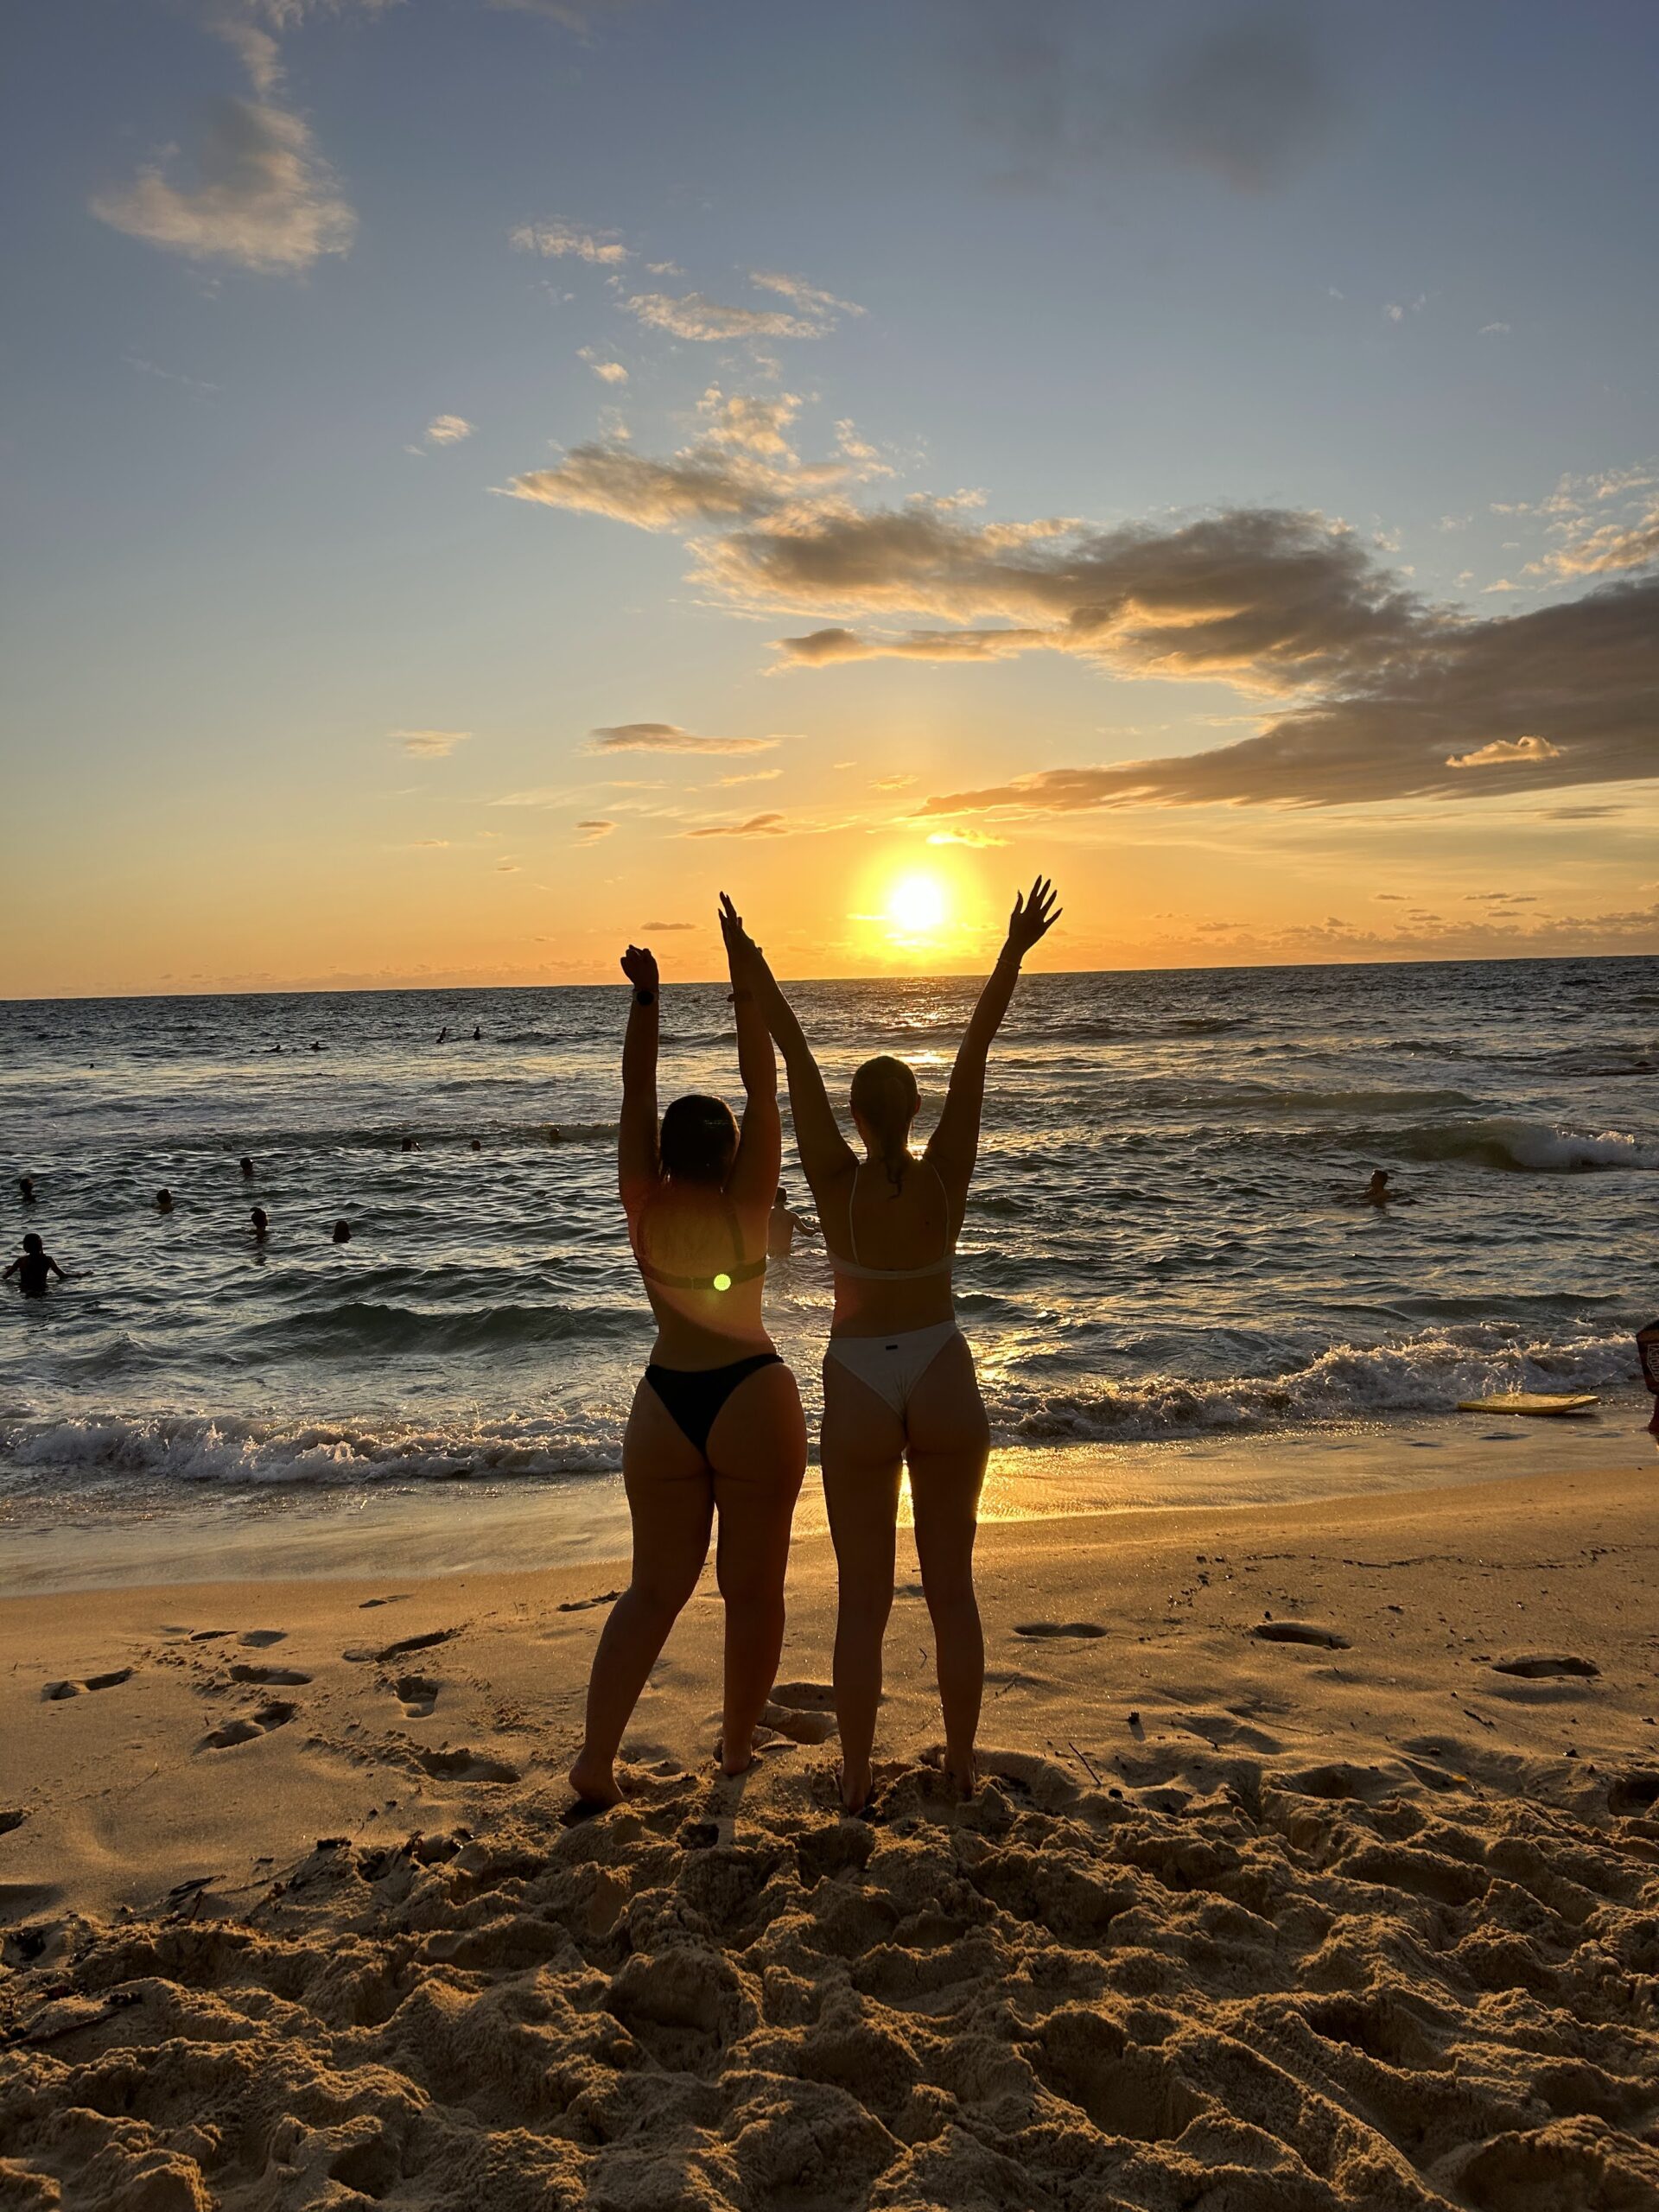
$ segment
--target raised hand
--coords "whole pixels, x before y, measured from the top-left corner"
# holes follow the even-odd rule
[[[760,957],[760,950],[747,931],[728,894],[722,892],[720,895],[719,921],[728,959],[734,969],[739,964]]]
[[[1055,904],[1056,895],[1052,880],[1039,875],[1028,893],[1017,895],[1008,924],[1007,943],[1021,959],[1058,919],[1063,910]]]
[[[658,965],[655,957],[648,949],[630,944],[621,957],[620,965],[625,975],[636,989],[658,990],[659,982]]]

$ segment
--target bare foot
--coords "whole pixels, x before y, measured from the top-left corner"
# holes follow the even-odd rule
[[[873,1791],[873,1773],[868,1763],[862,1763],[855,1766],[843,1765],[837,1770],[837,1784],[843,1810],[855,1816],[868,1808]]]
[[[922,1752],[922,1762],[942,1774],[961,1801],[967,1802],[976,1795],[977,1788],[977,1764],[971,1751],[962,1762],[950,1758],[943,1747],[933,1745]]]
[[[753,1746],[740,1758],[728,1758],[723,1738],[717,1739],[715,1748],[715,1755],[722,1774],[727,1778],[735,1778],[746,1773],[755,1765],[757,1756]]]
[[[610,1764],[588,1760],[584,1755],[578,1758],[569,1770],[568,1778],[580,1804],[607,1810],[621,1802],[622,1793],[617,1783]]]

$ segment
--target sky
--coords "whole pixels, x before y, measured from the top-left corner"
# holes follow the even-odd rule
[[[715,891],[728,887],[784,974],[982,971],[1017,884],[1051,872],[1066,914],[1037,963],[1072,969],[1659,950],[1658,12],[1648,0],[39,0],[14,21],[6,86],[0,729],[10,874],[0,996],[604,981],[626,941],[652,942],[669,978],[718,972]]]

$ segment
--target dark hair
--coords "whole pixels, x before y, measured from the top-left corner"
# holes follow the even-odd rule
[[[25,1251],[32,1255],[41,1254],[43,1250],[42,1240],[39,1234],[31,1232],[23,1236],[22,1242]]]
[[[849,1100],[855,1116],[874,1139],[875,1152],[896,1186],[902,1180],[903,1160],[911,1126],[919,1109],[920,1096],[914,1073],[907,1064],[892,1055],[880,1055],[868,1060],[854,1073]]]
[[[662,1118],[659,1150],[663,1166],[667,1174],[691,1182],[722,1184],[735,1156],[738,1141],[737,1126],[729,1107],[721,1100],[693,1093],[671,1102]]]

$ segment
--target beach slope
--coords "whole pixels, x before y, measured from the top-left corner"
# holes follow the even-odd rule
[[[1659,2204],[1659,1547],[1646,1468],[1292,1508],[1136,1514],[988,1528],[982,1552],[988,1662],[982,1792],[958,1806],[928,1765],[930,1637],[912,1565],[901,1566],[876,1816],[837,1818],[827,1675],[833,1564],[821,1538],[797,1547],[789,1643],[759,1766],[728,1784],[707,1764],[717,1701],[718,1606],[705,1584],[661,1662],[626,1745],[630,1801],[604,1819],[563,1824],[586,1663],[616,1573],[200,1585],[9,1600],[0,1610],[0,2204],[138,2212],[289,2212],[300,2207],[570,2208],[1140,2208],[1274,2212],[1459,2206],[1490,2212],[1617,2212]]]

